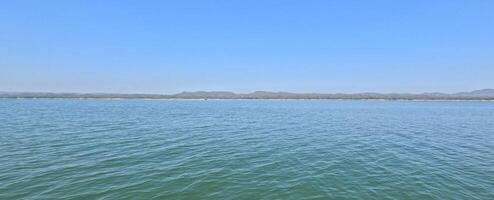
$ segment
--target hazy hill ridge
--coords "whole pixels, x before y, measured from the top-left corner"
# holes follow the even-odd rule
[[[418,94],[406,93],[355,93],[351,94],[339,93],[298,93],[280,92],[258,91],[250,93],[241,94],[225,91],[208,91],[186,92],[168,95],[160,94],[130,94],[96,93],[55,93],[33,92],[0,92],[0,98],[112,98],[135,99],[376,99],[399,100],[494,100],[494,89],[484,89],[467,92],[462,92],[449,94],[447,93],[422,93]]]

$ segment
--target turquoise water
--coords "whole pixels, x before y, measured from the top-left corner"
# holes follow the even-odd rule
[[[118,100],[0,100],[0,199],[298,199],[494,199],[494,102],[447,102],[272,100]]]

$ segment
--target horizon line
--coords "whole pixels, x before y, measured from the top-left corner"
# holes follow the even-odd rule
[[[226,90],[184,90],[180,92],[170,93],[152,93],[142,92],[144,93],[136,92],[84,92],[52,91],[8,91],[0,90],[0,93],[40,93],[63,94],[106,94],[129,95],[176,95],[184,93],[197,93],[201,92],[210,93],[232,93],[236,95],[242,95],[251,94],[259,92],[276,93],[282,93],[297,94],[301,95],[306,94],[344,94],[348,95],[361,94],[406,94],[410,95],[431,94],[450,94],[448,95],[463,93],[468,93],[472,92],[490,90],[494,90],[494,88],[484,88],[478,89],[465,91],[453,92],[441,92],[437,91],[431,92],[375,92],[371,91],[361,92],[291,92],[283,91],[261,90],[257,90],[249,92],[237,92]]]

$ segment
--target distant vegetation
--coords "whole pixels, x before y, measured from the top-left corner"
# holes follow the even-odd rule
[[[205,91],[191,92],[184,92],[170,95],[150,94],[123,94],[101,93],[52,93],[30,92],[0,92],[0,98],[83,98],[92,98],[103,99],[107,98],[136,99],[374,99],[397,100],[494,100],[494,89],[485,89],[468,92],[463,92],[450,94],[444,93],[423,93],[419,94],[399,93],[389,93],[385,94],[381,93],[358,93],[350,94],[336,93],[332,94],[316,93],[302,93],[272,92],[260,91],[244,94],[238,94],[231,92],[218,92],[214,91],[210,92]]]

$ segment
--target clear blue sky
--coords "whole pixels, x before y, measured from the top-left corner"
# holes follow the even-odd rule
[[[182,91],[209,90],[225,90],[237,92],[249,92],[259,90],[301,92],[429,92],[433,91],[454,92],[494,87],[494,0],[464,0],[362,1],[332,0],[312,1],[266,0],[182,1],[93,1],[87,0],[75,1],[33,1],[0,1],[0,91],[102,92],[139,93],[173,93]]]

